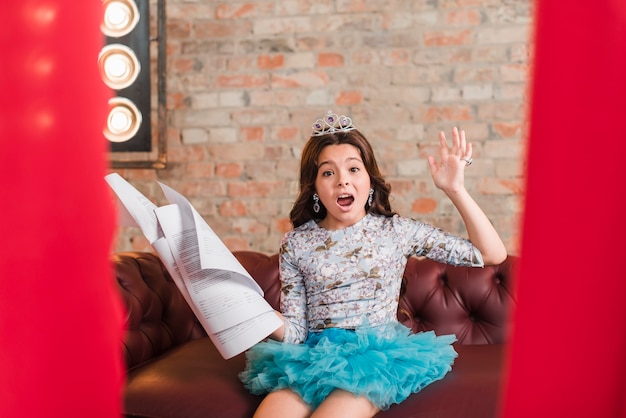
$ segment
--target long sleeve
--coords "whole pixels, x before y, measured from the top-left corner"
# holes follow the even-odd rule
[[[307,303],[306,292],[303,275],[294,262],[295,258],[288,241],[284,240],[280,248],[280,267],[281,290],[280,309],[285,321],[285,332],[283,341],[290,343],[300,343],[304,342],[308,334]]]
[[[411,219],[407,218],[395,217],[394,227],[398,235],[396,239],[406,243],[405,254],[410,255],[424,256],[433,260],[447,264],[465,266],[480,267],[484,266],[482,255],[476,246],[473,245],[468,239],[453,235],[434,226]]]

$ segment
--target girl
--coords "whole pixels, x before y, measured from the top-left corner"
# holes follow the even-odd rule
[[[281,243],[280,253],[281,301],[279,314],[285,323],[270,338],[247,351],[247,366],[240,376],[246,387],[255,394],[269,393],[256,411],[255,417],[370,417],[445,376],[457,355],[452,346],[454,335],[435,336],[433,332],[413,333],[397,321],[398,298],[407,257],[418,255],[451,264],[480,267],[486,264],[499,264],[506,258],[506,249],[495,229],[464,187],[464,169],[471,164],[472,147],[466,140],[464,132],[453,128],[451,148],[442,132],[440,136],[440,162],[430,155],[428,162],[435,185],[446,193],[458,210],[466,226],[469,239],[455,237],[429,225],[395,214],[389,203],[390,187],[381,175],[370,144],[346,116],[329,113],[314,123],[312,134],[302,153],[300,172],[300,192],[290,214],[294,229],[286,234]]]

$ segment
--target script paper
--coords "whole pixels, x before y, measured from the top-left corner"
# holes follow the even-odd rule
[[[139,227],[160,257],[181,293],[222,356],[227,359],[239,354],[266,337],[283,324],[264,298],[262,290],[185,197],[169,187],[159,183],[170,205],[158,207],[117,174],[113,173],[104,178],[114,191],[134,226]]]

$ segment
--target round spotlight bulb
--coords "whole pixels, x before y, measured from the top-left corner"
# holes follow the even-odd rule
[[[100,72],[104,82],[112,89],[119,90],[130,86],[137,78],[140,72],[140,64],[136,56],[132,50],[126,46],[121,44],[109,44],[104,47],[100,53],[98,60]]]
[[[129,63],[124,56],[117,54],[110,56],[108,60],[106,60],[104,65],[105,73],[110,78],[126,78],[130,72]]]
[[[131,32],[137,24],[139,20],[139,12],[134,0],[104,0],[103,5],[104,9],[103,20],[101,24],[101,31],[106,35],[112,37],[121,37]]]
[[[114,97],[109,100],[109,111],[105,127],[103,131],[105,136],[109,141],[118,143],[127,141],[136,135],[142,121],[142,116],[140,112],[133,102],[126,98],[120,97]]]
[[[117,108],[112,110],[109,121],[110,130],[115,133],[119,133],[128,131],[132,125],[132,115],[127,109],[123,108]]]

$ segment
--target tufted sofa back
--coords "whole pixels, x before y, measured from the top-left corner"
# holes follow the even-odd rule
[[[124,355],[127,369],[143,364],[171,348],[190,340],[206,335],[189,307],[157,255],[145,252],[127,252],[112,255],[112,259],[117,280],[126,309],[124,324],[125,334],[123,344]]]
[[[457,267],[443,264],[427,259],[412,258],[408,261],[404,276],[405,288],[399,304],[398,319],[415,331],[433,330],[438,334],[455,334],[460,344],[488,344],[503,343],[507,341],[512,311],[516,304],[515,288],[513,280],[518,261],[518,257],[510,256],[501,264],[496,266],[487,266],[483,268]]]
[[[486,344],[506,342],[510,313],[515,304],[513,279],[517,258],[511,255],[502,265],[479,268],[453,267],[425,259],[411,258],[406,266],[403,290],[399,303],[398,319],[415,331],[433,330],[439,334],[456,334],[460,344]],[[154,254],[145,252],[127,252],[113,255],[112,259],[123,300],[126,305],[124,353],[128,370],[139,365],[184,342],[206,335],[158,257]],[[252,251],[234,251],[236,257],[265,292],[265,298],[277,310],[279,305],[280,291],[278,263],[278,254],[268,255]]]
[[[404,284],[399,304],[398,319],[416,332],[420,331],[433,330],[438,334],[455,334],[460,344],[487,344],[506,342],[510,313],[516,302],[513,283],[513,277],[518,258],[510,255],[503,264],[481,268],[456,267],[440,263],[424,258],[411,257],[408,261],[404,275]],[[234,252],[236,257],[264,290],[266,299],[276,310],[279,305],[280,289],[277,253],[269,256],[253,251]]]

